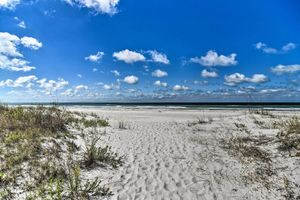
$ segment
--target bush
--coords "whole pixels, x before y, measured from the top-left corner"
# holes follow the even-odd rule
[[[84,153],[84,163],[86,167],[90,167],[93,165],[97,164],[97,162],[108,164],[115,168],[121,165],[122,163],[122,158],[117,155],[116,153],[112,153],[111,151],[111,147],[107,146],[103,148],[99,147],[96,146],[100,138],[93,138],[90,143],[89,142],[86,146],[86,149]]]

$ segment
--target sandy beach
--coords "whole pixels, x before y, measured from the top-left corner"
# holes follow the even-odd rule
[[[287,111],[281,110],[262,113],[245,110],[198,110],[173,108],[113,107],[69,107],[68,110],[90,114],[94,113],[108,119],[110,126],[102,129],[101,144],[107,144],[116,152],[124,158],[124,163],[119,169],[97,168],[84,174],[85,178],[100,177],[104,180],[103,184],[111,188],[113,195],[109,199],[204,199],[293,199],[300,198],[300,161],[299,156],[292,155],[292,152],[278,151],[279,142],[276,136],[282,127],[276,127],[276,123],[289,119],[294,116],[299,116],[300,112]],[[248,145],[253,146],[254,154],[250,150],[242,149]],[[232,143],[239,141],[238,148]],[[246,140],[235,140],[243,137]],[[75,141],[80,145],[80,141]]]

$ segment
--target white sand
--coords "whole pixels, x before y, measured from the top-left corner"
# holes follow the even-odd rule
[[[253,135],[265,135],[273,138],[279,130],[259,127],[253,123],[253,116],[269,124],[274,120],[263,116],[250,114],[243,110],[189,110],[169,108],[151,108],[89,107],[71,107],[70,110],[84,112],[92,112],[109,119],[110,127],[106,129],[106,135],[102,136],[102,143],[110,145],[114,151],[123,156],[125,162],[123,166],[115,170],[111,169],[98,168],[84,175],[88,177],[100,177],[105,180],[104,184],[110,187],[114,195],[108,199],[170,199],[174,200],[180,199],[284,199],[285,194],[283,177],[287,177],[291,181],[300,185],[300,158],[283,156],[277,151],[275,142],[271,144],[267,144],[261,147],[272,153],[272,163],[277,173],[270,178],[274,184],[268,189],[259,182],[251,182],[247,184],[243,176],[252,170],[254,166],[242,164],[237,158],[229,155],[227,151],[223,149],[220,140],[229,138],[233,135],[241,134],[233,123],[242,123],[246,125]],[[283,119],[288,116],[299,115],[299,112],[283,111],[271,112]],[[204,119],[213,119],[212,123],[199,124],[187,126],[189,122],[197,121],[197,117]],[[122,120],[128,128],[124,130],[119,129],[118,125]]]

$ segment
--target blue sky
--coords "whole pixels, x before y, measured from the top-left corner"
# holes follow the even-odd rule
[[[153,0],[149,1],[121,0],[0,0],[0,99],[4,102],[95,101],[217,101],[299,101],[300,91],[299,85],[300,75],[300,40],[300,3],[296,0],[253,0],[249,1],[231,0],[189,0],[183,1]]]

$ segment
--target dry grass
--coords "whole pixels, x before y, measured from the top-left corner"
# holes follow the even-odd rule
[[[91,141],[86,144],[86,148],[84,154],[84,159],[83,161],[85,166],[87,167],[91,167],[96,165],[100,163],[101,164],[107,164],[115,168],[116,168],[123,164],[122,157],[120,157],[115,153],[112,152],[110,146],[105,146],[104,148],[100,147],[97,146],[97,144],[100,139],[101,138],[95,138],[95,137],[91,139]]]
[[[188,125],[189,127],[203,124],[209,124],[213,122],[213,119],[212,118],[198,117],[197,120],[190,122],[188,122]]]
[[[91,127],[108,126],[108,122],[95,116],[88,119],[82,115],[79,117],[63,109],[56,107],[14,107],[0,106],[0,199],[16,199],[18,196],[15,191],[19,190],[26,194],[26,199],[88,199],[92,196],[110,195],[109,189],[101,187],[99,178],[89,181],[84,181],[80,175],[80,168],[75,166],[80,166],[81,160],[72,161],[73,164],[66,163],[66,157],[79,151],[80,148],[74,142],[74,136],[69,131],[69,127]],[[98,154],[102,155],[115,155],[110,151],[110,147],[106,147],[106,150]]]
[[[291,153],[293,153],[294,156],[300,156],[300,119],[296,118],[298,117],[294,117],[282,123],[282,129],[277,135],[277,137],[280,143],[278,149],[282,151],[287,151]]]
[[[254,144],[255,142],[256,144],[257,140],[250,137],[231,137],[225,144],[225,148],[233,155],[243,162],[251,162],[256,161],[269,163],[271,160],[269,154],[258,146]]]
[[[247,134],[251,134],[251,132],[245,124],[241,123],[234,123],[234,124],[237,129],[238,130]]]
[[[255,114],[268,117],[271,118],[276,118],[276,116],[269,111],[264,109],[253,109],[248,111],[252,114]]]

